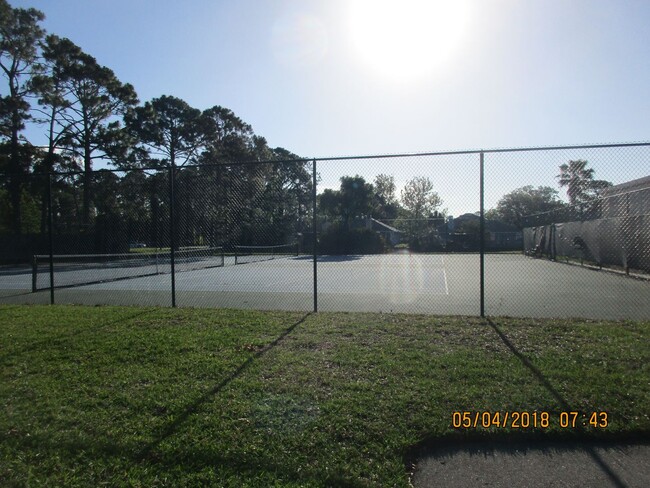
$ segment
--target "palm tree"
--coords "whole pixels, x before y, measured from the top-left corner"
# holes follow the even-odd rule
[[[566,187],[570,205],[578,207],[580,214],[580,218],[583,218],[585,210],[589,210],[593,214],[598,211],[598,200],[605,189],[612,186],[612,183],[604,180],[594,180],[595,169],[587,167],[588,163],[586,160],[572,160],[565,164],[560,165],[560,174],[556,176],[558,178],[560,187]]]
[[[584,160],[572,160],[565,164],[560,165],[560,174],[555,177],[558,178],[560,187],[566,187],[570,204],[574,205],[586,202],[590,200],[590,193],[595,172],[593,168],[587,168],[588,161]]]

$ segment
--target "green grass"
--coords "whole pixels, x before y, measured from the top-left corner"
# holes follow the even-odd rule
[[[5,486],[376,486],[408,486],[407,461],[413,445],[475,437],[618,438],[650,434],[650,349],[650,323],[457,318],[371,314],[319,314],[218,310],[50,306],[1,306],[0,311],[0,485]],[[610,424],[605,430],[588,427],[561,429],[555,421],[548,429],[454,429],[451,424],[453,411],[549,411],[555,416],[568,408],[581,411],[608,411]]]

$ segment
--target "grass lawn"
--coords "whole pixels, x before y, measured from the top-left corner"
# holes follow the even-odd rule
[[[294,486],[408,486],[408,461],[414,445],[464,438],[493,437],[565,438],[650,436],[650,323],[534,320],[333,313],[312,314],[277,312],[109,307],[43,306],[0,306],[0,485],[5,486]],[[550,426],[524,429],[507,427],[452,428],[453,412],[550,412]],[[607,427],[559,426],[560,412],[608,412]]]

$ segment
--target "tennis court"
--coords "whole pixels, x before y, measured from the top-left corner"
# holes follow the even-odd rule
[[[319,256],[317,273],[318,307],[319,311],[351,311],[478,315],[480,310],[479,256],[475,254],[387,254],[359,256]],[[526,257],[520,254],[487,254],[485,258],[485,310],[488,315],[544,317],[581,317],[599,319],[650,319],[650,282],[588,268]],[[311,256],[259,254],[249,261],[239,257],[239,264],[235,264],[236,256],[187,257],[179,262],[175,278],[177,306],[304,310],[312,310],[314,303],[313,261]],[[83,270],[70,267],[56,270],[55,279],[55,301],[60,303],[170,306],[171,302],[171,273],[165,272],[107,280],[117,270],[85,265]],[[33,278],[31,268],[4,268],[0,274],[0,295],[3,303],[49,303],[49,289],[32,292]],[[49,270],[40,269],[38,283],[49,281]],[[82,278],[91,284],[65,286]],[[124,274],[134,273],[128,265]]]

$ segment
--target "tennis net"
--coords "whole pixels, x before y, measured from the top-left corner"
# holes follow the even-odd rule
[[[171,251],[166,251],[156,252],[105,254],[52,255],[54,274],[54,288],[60,288],[85,285],[171,273]],[[174,267],[176,272],[192,271],[223,266],[224,262],[223,248],[219,247],[182,249],[175,252]],[[32,269],[32,290],[36,291],[50,288],[50,255],[34,255]]]
[[[265,246],[235,245],[235,264],[242,264],[254,262],[266,261],[276,259],[287,258],[295,256],[298,256],[298,244],[293,242],[292,244]]]

